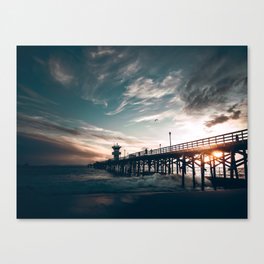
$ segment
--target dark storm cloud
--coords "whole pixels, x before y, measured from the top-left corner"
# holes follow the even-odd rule
[[[212,107],[216,109],[226,103],[234,101],[238,101],[245,97],[247,92],[247,52],[246,47],[230,47],[228,48],[217,48],[212,51],[208,47],[208,53],[201,58],[199,63],[197,63],[192,71],[188,80],[184,86],[179,87],[178,91],[181,99],[185,104],[185,110],[190,113],[194,113],[196,111],[204,110]]]
[[[204,123],[206,127],[211,127],[218,124],[224,123],[231,119],[235,120],[239,119],[242,112],[241,110],[236,110],[236,107],[240,106],[238,105],[240,104],[235,104],[229,108],[226,112],[227,112],[226,114],[222,114],[220,115],[214,116],[214,118]],[[227,115],[228,114],[230,115]]]
[[[71,144],[67,141],[61,139],[59,140],[53,139],[42,135],[22,133],[18,133],[17,142],[17,148],[18,164],[21,164],[29,162],[33,164],[84,164],[94,160],[99,159],[105,158],[104,155],[97,152],[93,150],[86,148],[80,148],[76,145]]]

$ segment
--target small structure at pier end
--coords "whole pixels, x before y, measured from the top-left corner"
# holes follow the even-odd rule
[[[116,144],[112,146],[113,150],[112,155],[114,156],[114,160],[117,161],[119,160],[119,157],[121,153],[119,150],[120,150],[121,146],[117,145],[119,144],[117,142]]]

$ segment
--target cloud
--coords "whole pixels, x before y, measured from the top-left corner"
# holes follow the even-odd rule
[[[236,108],[243,105],[244,104],[237,104],[239,103],[235,104],[228,109],[227,111],[228,113],[232,113],[232,114],[231,118],[235,120],[240,118],[240,116],[242,112],[241,110],[236,110]]]
[[[234,49],[231,48],[227,49],[217,49],[212,52],[208,52],[195,67],[190,74],[190,76],[184,85],[178,88],[178,92],[181,99],[185,104],[184,108],[186,112],[191,114],[196,112],[205,110],[210,107],[216,109],[221,108],[228,103],[240,101],[242,98],[246,97],[247,89],[247,52],[245,47],[234,47]]]
[[[139,71],[141,67],[139,58],[133,53],[131,54],[123,47],[99,47],[95,50],[91,51],[91,48],[85,51],[86,56],[88,53],[87,59],[85,65],[83,65],[82,72],[78,74],[78,81],[80,89],[80,95],[82,99],[93,102],[94,103],[103,105],[107,107],[110,100],[111,92],[115,92],[115,90],[120,88],[120,84],[126,82],[131,79],[135,78],[135,74]]]
[[[36,156],[31,159],[36,163],[37,163],[38,159],[40,163],[66,164],[68,162],[77,164],[84,161],[86,162],[91,161],[90,162],[103,159],[107,159],[111,157],[112,145],[117,142],[124,148],[130,149],[130,151],[135,151],[141,148],[148,141],[144,137],[141,141],[135,137],[129,136],[117,131],[109,130],[89,124],[89,123],[79,120],[64,119],[56,116],[48,115],[48,119],[44,117],[44,113],[42,116],[31,116],[24,114],[18,114],[17,127],[17,134],[27,137],[28,147],[34,149],[38,149]],[[31,163],[32,161],[29,157],[25,160],[24,157],[31,152],[24,147],[19,153],[18,158],[27,162]],[[40,140],[42,148],[37,148]],[[43,141],[45,141],[45,149],[43,146]],[[58,153],[53,149],[58,148]],[[50,156],[46,156],[49,150]],[[95,156],[91,154],[95,152]],[[49,162],[52,158],[53,162]],[[70,157],[71,152],[73,156]]]
[[[222,115],[216,115],[210,120],[205,122],[205,126],[210,128],[210,127],[214,126],[218,124],[224,123],[231,119],[234,120],[235,120],[239,119],[242,112],[241,110],[236,110],[236,106],[237,108],[239,104],[233,104],[226,112],[232,115],[220,114]]]
[[[215,125],[223,123],[229,120],[229,117],[225,115],[221,114],[223,115],[215,116],[213,120],[208,121],[205,123],[206,127],[211,127]]]
[[[240,118],[241,111],[239,110],[235,111],[234,111],[232,116],[231,117],[232,119],[236,119],[235,120]]]
[[[123,82],[124,79],[131,78],[131,74],[132,75],[138,72],[141,67],[140,64],[139,60],[135,60],[137,61],[133,61],[125,65],[118,70],[118,72],[117,77],[121,77]]]
[[[124,101],[122,101],[120,105],[113,111],[107,112],[106,115],[115,115],[123,111],[128,103],[125,99]]]
[[[51,74],[54,79],[63,85],[66,86],[72,83],[74,80],[75,79],[72,73],[69,72],[69,70],[66,70],[66,67],[64,67],[62,62],[60,60],[53,58],[49,60],[49,69]]]
[[[141,77],[137,79],[132,83],[128,86],[123,94],[123,100],[119,106],[113,111],[107,113],[107,115],[114,115],[119,113],[124,110],[126,105],[130,104],[135,105],[144,105],[144,106],[153,104],[156,101],[167,96],[175,94],[177,87],[181,84],[182,78],[181,71],[177,71],[175,72],[171,72],[160,81],[155,81],[149,78]]]
[[[132,122],[139,123],[143,122],[147,122],[152,121],[150,122],[155,122],[155,120],[160,121],[164,120],[164,119],[172,117],[176,115],[176,114],[173,110],[169,110],[158,114],[143,116],[132,120]]]
[[[149,99],[156,98],[158,99],[171,94],[175,93],[175,91],[177,87],[181,81],[181,77],[179,72],[173,72],[175,73],[171,73],[167,76],[160,82],[156,82],[152,79],[147,79],[143,77],[138,78],[135,82],[128,86],[124,94],[125,97],[129,99],[131,98],[142,99]]]
[[[137,139],[136,137],[128,136],[118,131],[110,130],[105,129],[100,127],[94,126],[88,123],[81,121],[80,124],[80,128],[83,132],[83,135],[91,140],[91,142],[98,142],[99,139],[101,143],[111,146],[114,142],[118,142],[122,144],[129,145],[129,144],[134,145],[139,145],[143,143],[144,139],[142,140]]]
[[[108,102],[107,101],[102,99],[101,101],[101,99],[91,98],[91,101],[96,105],[104,105],[102,106],[107,107],[108,106]]]
[[[28,96],[20,96],[20,98],[30,101],[31,101],[38,104],[50,104],[57,105],[57,103],[41,95],[32,89],[28,87],[21,84],[18,84],[18,87]]]
[[[95,59],[98,58],[111,55],[115,53],[115,50],[111,47],[97,47],[97,50],[95,51],[90,52],[90,56]]]
[[[40,116],[30,116],[23,114],[18,114],[17,118],[18,124],[18,130],[23,129],[30,130],[30,128],[35,130],[36,131],[48,131],[56,133],[64,133],[76,136],[76,135],[80,135],[80,131],[76,129],[72,128],[68,128],[64,126],[60,125],[57,124],[57,123],[46,120],[44,117]]]
[[[97,160],[104,160],[108,156],[95,150],[88,147],[84,147],[68,141],[62,138],[55,139],[42,135],[36,134],[32,134],[18,133],[17,144],[18,160],[18,164],[23,164],[25,163],[41,165],[54,164],[60,165],[67,164],[67,165],[74,164],[84,164],[84,165]]]
[[[155,121],[156,119],[160,120],[160,115],[158,114],[156,115],[144,116],[137,118],[131,121],[134,121],[132,122],[138,123],[148,121],[146,122],[151,121]]]
[[[45,65],[45,61],[36,56],[34,56],[33,59],[38,63],[41,65]]]
[[[32,116],[24,114],[18,114],[17,119],[17,128],[18,132],[25,133],[48,135],[51,137],[64,136],[73,136],[79,141],[95,144],[100,140],[100,143],[107,145],[114,143],[112,142],[121,141],[125,144],[141,144],[142,141],[130,136],[125,135],[119,131],[109,130],[89,124],[89,123],[79,120],[74,120],[66,119],[50,115],[48,116],[54,120],[52,121],[44,117],[45,114],[43,112],[42,116]],[[75,127],[72,126],[75,125]]]

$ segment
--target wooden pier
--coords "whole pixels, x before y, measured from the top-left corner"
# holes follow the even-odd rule
[[[215,136],[192,141],[166,147],[142,151],[131,154],[119,159],[111,159],[104,161],[95,163],[93,167],[100,169],[105,169],[113,173],[126,176],[139,176],[153,173],[168,174],[176,174],[181,175],[181,183],[184,188],[187,169],[191,171],[192,177],[193,188],[196,188],[196,178],[199,176],[201,183],[201,189],[204,190],[205,186],[205,173],[209,172],[212,183],[216,186],[219,181],[234,182],[235,180],[239,181],[243,180],[246,187],[248,172],[248,158],[247,151],[248,129],[242,130]],[[221,166],[221,175],[217,171]],[[239,173],[242,169],[244,174]]]

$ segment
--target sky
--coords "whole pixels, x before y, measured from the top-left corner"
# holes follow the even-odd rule
[[[172,145],[184,142],[247,128],[247,46],[81,46],[17,46],[17,164],[48,165],[61,165],[86,164],[111,158],[113,144],[118,143],[121,147],[122,155],[140,151],[146,148],[153,149],[169,145],[169,132],[171,132]]]

